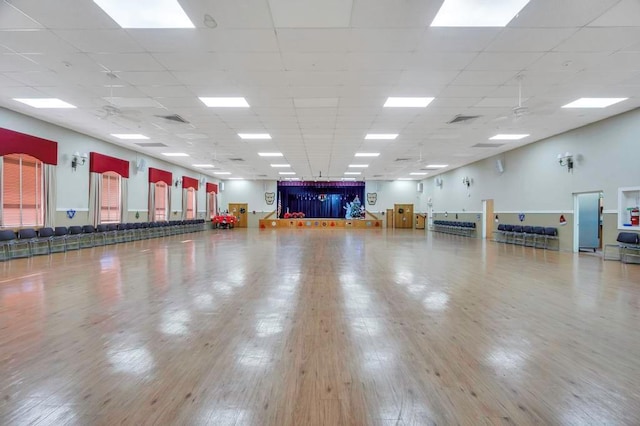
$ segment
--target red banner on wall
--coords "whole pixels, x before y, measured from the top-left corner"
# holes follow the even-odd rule
[[[129,178],[129,161],[116,158],[94,152],[90,152],[90,172],[97,173],[103,173],[111,171],[116,173],[125,178]]]
[[[0,156],[11,154],[26,154],[38,159],[46,164],[57,165],[58,161],[58,147],[56,142],[26,134],[3,128],[0,128]]]
[[[171,187],[172,183],[172,173],[167,171],[150,167],[149,170],[149,182],[151,183],[164,182]]]
[[[182,179],[182,186],[184,189],[189,188],[193,188],[198,191],[199,184],[198,180],[190,177],[183,176]]]
[[[206,193],[218,193],[218,185],[214,183],[206,183]]]

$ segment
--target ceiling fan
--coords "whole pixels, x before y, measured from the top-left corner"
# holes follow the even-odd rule
[[[118,107],[113,101],[113,87],[123,87],[114,83],[120,78],[114,73],[109,71],[105,74],[109,79],[109,84],[106,86],[109,87],[109,97],[105,98],[107,103],[98,108],[97,115],[99,119],[112,121],[117,123],[117,119],[123,119],[133,123],[137,124],[141,121],[138,117],[141,113],[135,110],[124,110]]]
[[[511,114],[508,116],[502,116],[495,119],[496,121],[505,120],[510,118],[512,121],[516,122],[522,118],[530,113],[529,107],[523,105],[522,94],[522,81],[524,77],[521,73],[516,76],[518,83],[518,104],[512,108]]]

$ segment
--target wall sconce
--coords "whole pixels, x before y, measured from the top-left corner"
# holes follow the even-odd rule
[[[558,154],[557,158],[560,165],[562,166],[566,166],[568,171],[568,172],[572,172],[574,166],[573,155],[569,152],[567,152],[563,154]]]
[[[177,187],[181,185],[182,184],[182,180],[181,179],[177,179],[174,184],[175,187]]]
[[[443,179],[440,177],[436,177],[435,180],[435,185],[440,188],[442,188],[443,184]]]
[[[468,177],[464,177],[462,181],[463,185],[464,184],[468,189],[473,182],[473,179],[471,179]]]
[[[78,165],[85,165],[86,161],[88,157],[87,153],[80,154],[79,152],[75,152],[72,157],[71,164],[72,170],[75,171]]]

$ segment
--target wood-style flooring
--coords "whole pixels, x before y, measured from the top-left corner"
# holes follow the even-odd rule
[[[237,229],[195,233],[0,263],[0,424],[5,425],[399,425],[529,425],[640,425],[640,265],[626,265],[597,258],[416,231]]]

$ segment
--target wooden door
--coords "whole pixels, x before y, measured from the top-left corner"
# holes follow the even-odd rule
[[[393,223],[394,216],[393,214],[394,210],[392,209],[387,209],[386,212],[387,217],[386,218],[386,227],[389,228],[393,228],[393,227],[394,221]]]
[[[229,203],[229,211],[231,215],[235,216],[238,220],[235,226],[241,228],[247,228],[248,216],[248,203]]]
[[[394,204],[394,216],[395,228],[399,229],[406,228],[410,229],[413,228],[413,204]]]
[[[489,199],[487,200],[483,200],[484,204],[483,209],[483,213],[484,229],[482,233],[482,238],[487,239],[493,239],[493,233],[495,220],[494,211],[494,199]]]

